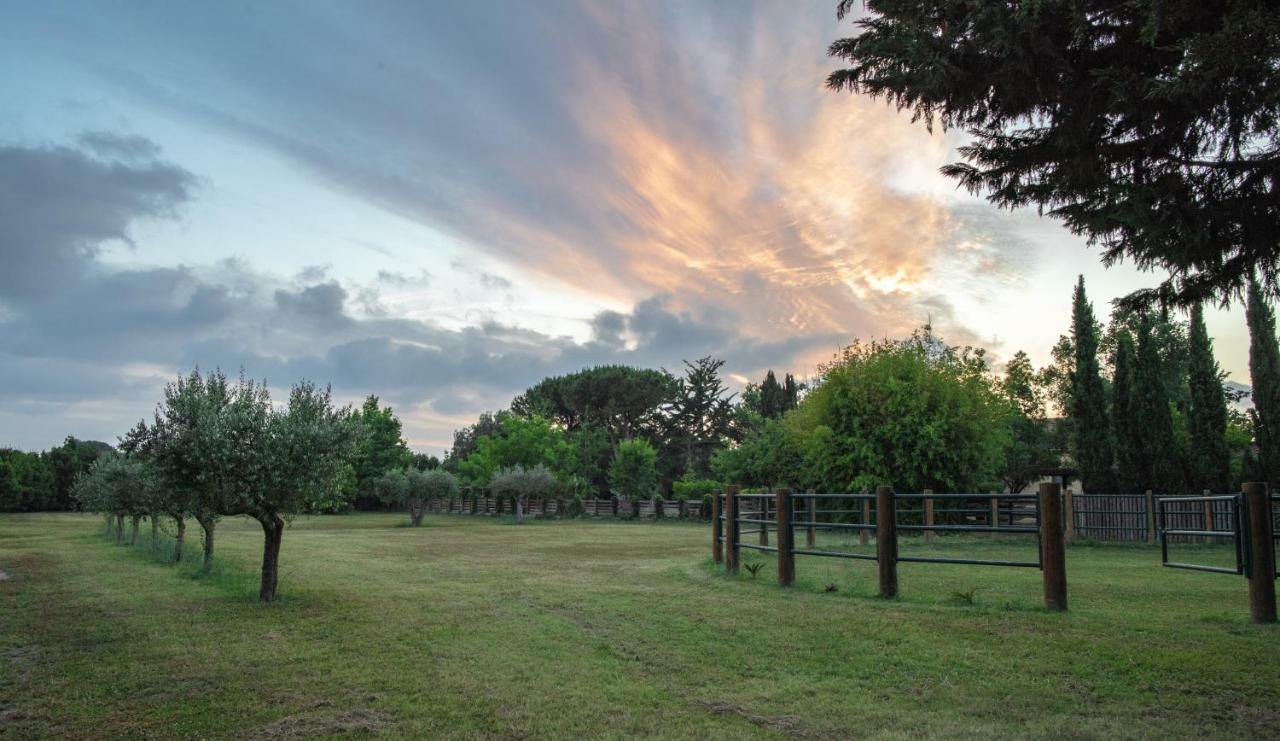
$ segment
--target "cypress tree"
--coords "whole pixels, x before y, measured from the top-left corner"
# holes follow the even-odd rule
[[[1085,491],[1106,492],[1112,490],[1112,450],[1111,431],[1108,422],[1105,393],[1098,359],[1099,327],[1085,293],[1083,276],[1080,276],[1073,298],[1072,327],[1074,354],[1074,367],[1071,380],[1072,393],[1070,414],[1072,418],[1074,455]]]
[[[787,411],[797,408],[799,402],[798,397],[799,391],[799,387],[795,379],[792,374],[786,373],[783,389],[783,398],[784,400],[783,411]]]
[[[1159,349],[1160,341],[1156,334],[1152,318],[1148,316],[1140,324],[1133,386],[1133,405],[1140,442],[1138,464],[1138,487],[1168,493],[1182,488],[1172,417]]]
[[[1134,372],[1137,361],[1132,337],[1126,330],[1120,330],[1116,336],[1116,348],[1113,361],[1114,369],[1112,389],[1112,416],[1117,467],[1117,485],[1127,491],[1139,491],[1139,472],[1142,447],[1140,429],[1135,410]]]
[[[1274,314],[1256,281],[1251,280],[1249,284],[1246,313],[1250,336],[1250,356],[1249,360],[1254,408],[1255,438],[1259,448],[1259,465],[1268,482],[1275,483],[1280,476],[1280,348],[1277,344]]]
[[[780,415],[784,410],[784,392],[782,387],[778,382],[773,371],[769,370],[760,388],[760,412],[764,418],[774,418]]]
[[[1227,407],[1219,367],[1213,355],[1212,341],[1207,332],[1201,305],[1195,304],[1191,311],[1189,347],[1189,396],[1188,425],[1191,442],[1191,455],[1196,489],[1210,489],[1215,492],[1226,492],[1230,490],[1230,455],[1226,440]]]

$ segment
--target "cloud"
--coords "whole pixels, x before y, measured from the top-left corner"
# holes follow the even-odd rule
[[[85,131],[76,138],[82,148],[100,157],[139,160],[157,159],[161,152],[160,147],[147,138],[137,135],[123,135],[106,131]]]
[[[4,270],[0,272],[0,298],[12,303],[33,300],[58,291],[74,281],[108,241],[130,243],[129,226],[139,220],[173,218],[178,207],[190,199],[196,181],[193,175],[180,167],[159,161],[129,162],[101,158],[100,153],[110,153],[111,147],[102,144],[112,138],[95,133],[91,148],[83,150],[66,147],[28,148],[0,145],[0,254],[4,259]],[[136,149],[149,149],[146,145],[134,143]]]
[[[0,334],[0,399],[7,409],[0,418],[7,430],[38,412],[64,416],[72,427],[58,433],[111,439],[152,408],[167,380],[191,367],[240,369],[279,388],[303,378],[332,383],[342,398],[353,400],[373,392],[415,415],[406,420],[412,437],[428,447],[446,445],[452,429],[486,408],[498,408],[542,377],[605,363],[678,368],[682,360],[711,355],[724,358],[735,372],[753,374],[767,366],[789,367],[799,356],[838,344],[839,335],[796,334],[770,341],[741,332],[741,319],[730,310],[680,308],[669,295],[648,296],[627,312],[603,311],[584,319],[591,333],[583,342],[495,320],[458,328],[359,310],[379,301],[380,292],[412,286],[429,291],[425,277],[378,275],[371,283],[343,285],[323,270],[304,270],[284,280],[256,271],[245,260],[172,267],[115,267],[99,259],[102,242],[130,232],[135,222],[160,215],[150,195],[122,201],[110,228],[87,231],[80,248],[63,254],[58,289],[14,298]],[[72,159],[83,168],[108,167],[79,150],[53,147],[11,152],[34,179],[47,182]],[[27,194],[24,206],[58,223],[77,213],[82,190],[44,189]],[[156,161],[136,167],[183,173],[173,164]],[[43,244],[62,239],[62,231],[50,230]]]
[[[134,19],[130,29],[151,59],[177,55],[207,83],[198,98],[187,93],[182,80],[118,50],[99,49],[114,60],[107,73],[118,88],[165,110],[276,152],[330,186],[451,235],[534,276],[547,276],[602,297],[632,303],[663,293],[679,308],[727,307],[743,318],[743,331],[761,337],[799,333],[883,334],[904,331],[923,313],[920,299],[961,284],[976,295],[993,290],[1022,271],[994,221],[937,188],[936,169],[947,155],[948,141],[930,135],[882,102],[825,91],[826,42],[850,30],[835,23],[830,7],[645,3],[605,9],[589,3],[551,2],[491,14],[466,5],[429,9],[389,4],[354,24],[341,12],[309,12],[306,6],[280,5],[262,9],[248,38],[234,12],[207,7],[197,23],[161,7]],[[214,54],[190,54],[188,39],[195,32]],[[348,62],[337,69],[328,63],[339,48]]]
[[[74,146],[0,147],[0,255],[0,362],[11,363],[14,386],[0,391],[8,404],[65,403],[78,382],[94,400],[116,388],[115,410],[129,397],[148,410],[165,378],[189,366],[238,368],[281,385],[305,376],[334,383],[342,394],[379,393],[413,414],[406,429],[422,444],[441,444],[468,415],[505,402],[539,377],[602,362],[678,368],[681,360],[712,354],[728,359],[727,370],[750,378],[766,367],[800,372],[850,338],[899,334],[931,317],[948,338],[972,339],[955,308],[958,292],[975,299],[1021,279],[1026,249],[1003,214],[959,201],[935,180],[949,147],[881,103],[825,91],[825,43],[850,29],[834,24],[830,7],[759,4],[638,3],[607,6],[555,0],[494,11],[482,5],[379,4],[376,12],[285,1],[255,8],[252,25],[233,5],[207,4],[195,9],[159,2],[125,13],[91,3],[73,9],[32,5],[23,13],[57,25],[61,42],[93,65],[105,95],[250,146],[265,158],[284,161],[325,187],[446,234],[467,257],[457,270],[504,299],[529,285],[569,286],[615,310],[581,310],[578,340],[521,325],[526,318],[496,309],[469,327],[436,323],[452,299],[446,280],[384,270],[365,283],[325,267],[306,267],[281,278],[244,262],[114,268],[99,258],[108,244],[129,242],[140,223],[175,218],[196,194],[199,180],[142,137],[98,130],[79,135]],[[433,311],[397,316],[407,296],[434,300]],[[572,298],[551,296],[549,315],[573,315]],[[41,392],[40,359],[58,364]]]

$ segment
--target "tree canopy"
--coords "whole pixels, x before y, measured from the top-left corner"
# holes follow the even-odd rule
[[[866,0],[866,15],[854,20],[860,34],[833,42],[828,52],[848,65],[829,74],[828,87],[883,97],[929,125],[962,128],[973,140],[959,150],[966,161],[945,166],[942,172],[1002,207],[1035,206],[1101,247],[1106,265],[1128,258],[1141,268],[1163,268],[1170,276],[1158,288],[1131,294],[1126,305],[1133,307],[1159,300],[1185,304],[1240,294],[1255,268],[1267,290],[1275,294],[1280,256],[1280,209],[1275,208],[1280,176],[1280,15],[1269,0],[1210,2],[1199,0],[1051,0],[1044,2],[974,2],[970,0]],[[855,7],[855,0],[839,0],[837,15],[842,18]]]

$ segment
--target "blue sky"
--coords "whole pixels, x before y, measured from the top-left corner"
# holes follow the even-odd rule
[[[499,408],[542,376],[606,361],[677,368],[683,359],[717,354],[738,384],[771,368],[805,375],[848,339],[901,335],[928,319],[951,341],[982,344],[997,363],[1023,348],[1041,365],[1067,321],[1072,283],[1083,272],[1096,306],[1157,279],[1122,266],[1103,271],[1093,249],[1035,213],[997,211],[936,174],[962,141],[956,134],[929,133],[883,103],[825,91],[826,44],[852,29],[835,21],[834,3],[479,3],[155,2],[7,3],[0,13],[0,224],[0,445],[47,447],[68,434],[110,441],[151,410],[166,380],[194,365],[244,371],[281,388],[303,376],[329,383],[347,401],[375,392],[395,406],[414,448],[435,452],[480,411]],[[1247,382],[1247,342],[1240,312],[1212,312],[1209,319],[1221,363],[1236,381]]]

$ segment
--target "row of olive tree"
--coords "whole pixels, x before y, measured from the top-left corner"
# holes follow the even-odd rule
[[[348,407],[335,407],[329,390],[304,381],[292,387],[287,404],[274,406],[265,385],[243,378],[231,382],[219,370],[204,376],[197,370],[167,386],[150,425],[143,420],[121,440],[121,453],[98,462],[76,487],[83,507],[115,516],[119,538],[125,516],[133,518],[135,529],[142,517],[171,517],[177,528],[174,560],[181,559],[187,517],[192,517],[202,526],[204,568],[212,566],[216,523],[224,516],[250,516],[260,523],[264,536],[260,599],[271,602],[276,594],[280,548],[286,522],[296,514],[322,510],[346,495],[342,481],[363,431]]]

